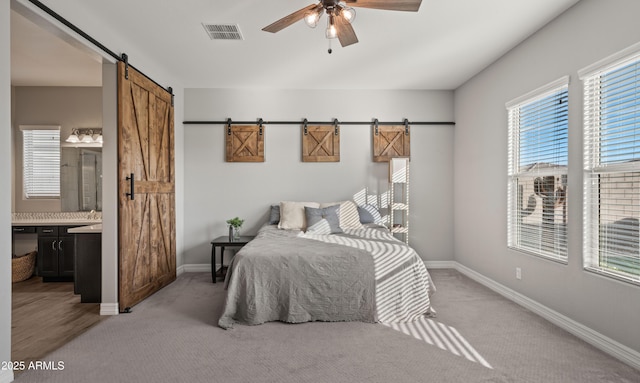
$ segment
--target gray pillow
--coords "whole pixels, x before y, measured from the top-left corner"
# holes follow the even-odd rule
[[[280,206],[278,205],[271,205],[270,211],[269,222],[270,225],[278,224],[280,220]]]
[[[340,204],[323,208],[314,208],[305,206],[305,213],[307,224],[307,232],[317,234],[330,234],[341,233],[343,232],[339,224],[339,214]]]
[[[381,223],[382,218],[379,212],[375,206],[368,204],[357,207],[360,220],[361,224],[377,223]]]

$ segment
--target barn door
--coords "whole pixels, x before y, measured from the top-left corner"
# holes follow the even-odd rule
[[[134,305],[176,279],[174,154],[173,109],[170,93],[120,61],[118,65],[118,130],[119,222],[119,303],[121,311]]]

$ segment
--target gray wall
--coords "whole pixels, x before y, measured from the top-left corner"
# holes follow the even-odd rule
[[[582,83],[577,77],[578,70],[628,46],[640,41],[637,17],[640,12],[640,3],[636,0],[583,0],[546,26],[458,89],[455,93],[456,120],[454,173],[455,239],[455,260],[480,273],[635,350],[640,350],[640,332],[636,329],[640,321],[640,287],[606,278],[584,271],[582,264]],[[507,249],[507,121],[506,102],[559,78],[570,74],[569,99],[569,180],[568,190],[569,240],[569,258],[568,265],[545,260]],[[522,281],[515,278],[515,267],[522,267]]]
[[[9,256],[11,249],[11,233],[9,229],[11,224],[11,182],[1,182],[0,187],[0,227],[4,228],[0,233],[0,254],[5,255],[0,258],[0,361],[11,361],[11,260]],[[0,2],[0,101],[0,140],[0,176],[6,180],[11,178],[11,105],[10,66],[10,9],[9,2]],[[0,371],[0,381],[10,381],[13,374],[9,371]]]
[[[329,202],[354,198],[355,194],[367,188],[371,194],[387,191],[387,163],[372,163],[371,127],[367,125],[346,125],[341,127],[341,161],[337,163],[301,163],[301,127],[297,125],[265,125],[265,163],[225,163],[225,128],[221,125],[185,125],[185,227],[185,264],[209,264],[211,239],[227,233],[225,220],[237,216],[246,220],[243,230],[246,234],[254,234],[267,219],[269,206],[282,200]],[[404,118],[415,121],[453,121],[453,91],[364,91],[260,90],[186,89],[185,94],[185,120],[235,120],[255,121],[259,118],[275,121],[294,120],[329,121],[335,118],[345,121],[371,121],[373,117],[383,121],[400,121]],[[453,260],[452,209],[453,126],[412,126],[411,134],[410,242],[425,260]]]
[[[61,211],[61,199],[32,199],[28,200],[23,198],[22,165],[22,135],[19,129],[19,125],[61,125],[60,137],[63,142],[74,128],[102,128],[102,89],[98,87],[14,87],[13,139],[14,143],[14,181],[13,212],[37,212],[50,211],[57,212]]]

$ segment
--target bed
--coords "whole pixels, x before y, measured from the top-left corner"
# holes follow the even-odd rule
[[[347,219],[342,219],[342,227],[336,232],[327,228],[326,216],[322,216],[321,223],[325,225],[322,231],[304,227],[287,228],[286,224],[265,224],[259,231],[254,239],[237,252],[230,262],[224,284],[227,294],[223,313],[218,323],[221,328],[230,329],[237,323],[255,325],[273,321],[296,323],[315,321],[352,321],[389,323],[412,321],[422,316],[433,316],[435,312],[430,305],[430,295],[436,290],[423,262],[412,248],[393,237],[387,229],[378,225],[346,224]]]

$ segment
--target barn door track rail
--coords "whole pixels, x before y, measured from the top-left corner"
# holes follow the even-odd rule
[[[261,119],[261,118],[254,121],[234,121],[229,118],[228,120],[210,121],[183,121],[183,124],[188,125],[223,125],[227,126],[231,124],[242,125],[253,125],[258,124],[265,125],[269,124],[274,125],[333,125],[339,120],[335,119],[331,121],[307,121],[306,119],[295,121],[269,121]],[[409,121],[407,118],[402,121],[390,122],[381,122],[374,118],[372,121],[339,121],[338,125],[383,125],[388,126],[405,125],[455,125],[455,122],[447,121]]]

